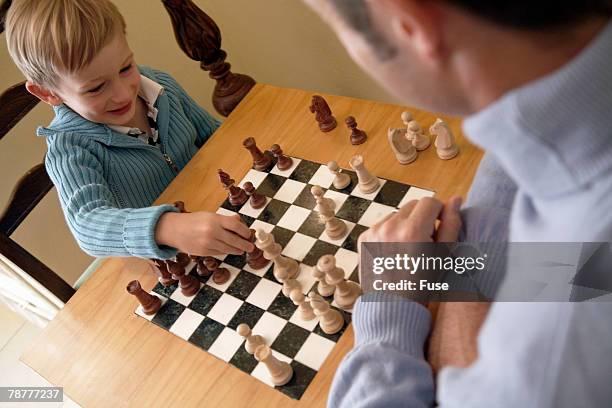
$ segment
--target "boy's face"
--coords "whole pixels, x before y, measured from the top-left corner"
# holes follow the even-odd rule
[[[57,88],[51,91],[57,98],[47,102],[53,105],[64,103],[77,113],[86,119],[94,122],[113,125],[128,125],[135,116],[136,106],[136,100],[140,86],[140,74],[137,68],[130,48],[123,33],[119,33],[99,52],[89,65],[73,74],[64,75],[60,78]]]

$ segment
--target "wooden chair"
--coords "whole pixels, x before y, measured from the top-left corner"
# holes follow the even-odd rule
[[[254,85],[255,81],[249,76],[231,73],[230,64],[225,61],[227,54],[221,48],[221,33],[216,23],[190,0],[162,0],[172,22],[176,39],[181,49],[192,59],[200,62],[203,70],[210,72],[209,76],[217,81],[212,97],[214,107],[222,116],[228,116]],[[45,287],[63,302],[67,302],[74,293],[75,289],[23,247],[11,239],[11,235],[19,226],[53,186],[45,169],[44,163],[40,163],[27,172],[17,183],[6,207],[0,215],[0,253]],[[39,100],[28,93],[24,81],[11,87],[0,95],[0,140],[29,112],[36,106]],[[0,33],[4,32],[4,19],[12,0],[5,0],[0,3]]]

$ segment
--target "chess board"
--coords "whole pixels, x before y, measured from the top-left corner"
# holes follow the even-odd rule
[[[248,324],[254,334],[262,335],[276,357],[291,364],[295,374],[288,384],[275,388],[292,398],[300,399],[350,322],[350,312],[341,311],[345,320],[344,328],[337,334],[329,335],[322,332],[317,320],[303,321],[296,312],[297,308],[281,291],[282,285],[274,278],[272,264],[261,270],[250,269],[244,256],[229,255],[219,258],[231,274],[229,281],[222,285],[215,284],[211,279],[199,277],[192,264],[187,269],[201,281],[201,289],[195,296],[185,297],[175,285],[167,287],[157,284],[152,292],[162,298],[163,306],[154,316],[146,316],[139,305],[137,314],[267,384],[271,386],[266,367],[245,351],[243,338],[235,331],[240,322]],[[325,165],[293,157],[293,167],[282,172],[275,166],[268,171],[250,170],[239,184],[249,181],[267,198],[266,206],[255,211],[248,202],[236,208],[226,200],[216,212],[226,215],[239,214],[250,228],[271,232],[283,249],[282,254],[299,262],[298,278],[304,294],[316,289],[316,282],[309,271],[320,257],[327,254],[335,255],[338,266],[344,269],[346,279],[358,282],[358,264],[357,241],[359,235],[379,220],[411,200],[435,194],[431,191],[380,178],[380,189],[370,194],[364,194],[357,188],[357,176],[353,171],[344,170],[351,178],[351,184],[341,191],[332,186],[333,176]],[[336,205],[336,216],[347,223],[347,232],[340,239],[331,239],[327,235],[315,209],[316,204],[310,190],[313,185],[319,185],[325,189],[325,196],[333,199]],[[338,310],[331,296],[328,301]]]

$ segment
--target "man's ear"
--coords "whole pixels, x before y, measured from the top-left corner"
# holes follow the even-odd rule
[[[27,91],[38,98],[42,101],[50,105],[55,106],[59,105],[63,103],[62,99],[58,96],[52,91],[45,87],[36,84],[30,81],[26,81],[26,87]]]
[[[442,57],[444,46],[443,23],[444,25],[444,13],[438,2],[434,1],[408,0],[383,0],[391,10],[393,15],[391,23],[393,32],[398,42],[403,43],[415,50],[423,59],[435,63]]]

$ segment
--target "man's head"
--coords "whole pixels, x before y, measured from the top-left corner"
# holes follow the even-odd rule
[[[126,24],[116,7],[109,0],[13,0],[5,21],[8,49],[12,58],[27,79],[26,89],[48,104],[57,105],[64,103],[86,119],[96,122],[121,125],[131,120],[135,110],[134,102],[138,92],[140,77],[125,37]]]
[[[519,0],[500,2],[485,0],[304,0],[329,23],[354,59],[372,76],[403,101],[425,109],[454,114],[467,114],[479,110],[509,90],[545,74],[565,63],[593,37],[612,13],[612,0]]]

